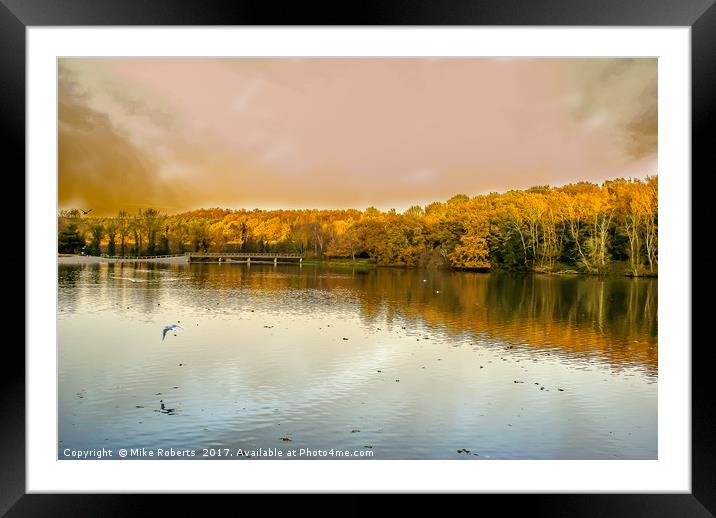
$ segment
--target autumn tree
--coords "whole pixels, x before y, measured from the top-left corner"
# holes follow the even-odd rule
[[[89,245],[88,250],[89,255],[98,256],[101,254],[101,250],[100,246],[104,232],[104,227],[100,224],[94,224],[91,229],[92,237]]]
[[[488,243],[489,225],[485,219],[479,216],[472,216],[466,224],[466,231],[460,238],[460,242],[449,255],[451,265],[458,268],[477,269],[485,270],[490,268],[489,249]]]
[[[142,216],[145,235],[147,236],[147,242],[146,255],[155,255],[156,251],[156,240],[157,232],[161,225],[161,218],[157,210],[152,208],[150,208],[145,210]]]
[[[650,272],[654,272],[658,265],[658,176],[652,176],[647,178],[644,188],[645,193],[644,220],[644,236],[647,258],[649,265]]]
[[[571,268],[599,275],[615,269],[611,262],[628,263],[630,275],[655,274],[658,268],[658,180],[656,176],[644,180],[611,180],[599,185],[588,182],[580,182],[559,187],[537,186],[526,190],[484,194],[472,197],[462,194],[421,207],[415,204],[399,214],[394,208],[384,212],[372,206],[364,210],[233,210],[216,208],[202,209],[166,216],[151,208],[131,216],[122,210],[116,218],[87,218],[76,210],[58,212],[58,248],[68,249],[90,240],[90,251],[96,253],[106,244],[108,253],[114,254],[118,236],[120,254],[147,255],[207,251],[237,250],[247,252],[296,252],[317,257],[367,257],[382,265],[422,266],[521,271],[552,271],[556,268]]]
[[[117,219],[117,231],[119,235],[120,245],[120,255],[125,257],[126,253],[126,243],[129,232],[128,214],[124,211],[119,211]]]
[[[114,218],[109,218],[105,225],[107,236],[108,241],[107,248],[107,254],[111,256],[116,255],[116,237],[118,230],[119,226],[117,222]]]
[[[326,254],[329,257],[350,257],[354,262],[356,256],[361,252],[364,247],[364,241],[361,229],[356,226],[352,226],[347,230],[339,234],[333,239],[328,247]]]
[[[207,253],[210,242],[209,235],[209,229],[210,223],[208,219],[196,217],[188,221],[187,228],[188,236],[194,252],[202,252]]]

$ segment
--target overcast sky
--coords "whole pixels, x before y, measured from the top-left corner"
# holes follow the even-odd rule
[[[642,177],[657,173],[657,60],[653,59],[131,59],[73,59],[59,60],[59,208],[93,208],[98,215],[153,206],[167,213],[202,207],[252,208],[402,208],[448,198],[459,193],[473,195],[546,184],[557,185],[580,180],[599,181],[619,177]]]

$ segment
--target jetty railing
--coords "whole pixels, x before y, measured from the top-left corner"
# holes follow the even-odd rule
[[[246,258],[250,257],[263,258],[294,258],[296,259],[304,257],[299,253],[269,253],[261,252],[262,253],[251,252],[186,252],[185,255],[191,257],[235,257]]]
[[[285,253],[273,252],[275,253],[259,252],[187,252],[186,255],[189,262],[213,262],[212,259],[219,263],[226,262],[241,262],[250,265],[252,260],[258,263],[263,262],[273,262],[274,266],[278,264],[279,260],[291,260],[285,262],[302,265],[303,261],[303,255],[299,253]],[[237,260],[243,259],[242,262]]]
[[[186,254],[157,255],[145,256],[126,256],[114,255],[102,254],[94,257],[100,257],[110,259],[132,259],[134,260],[151,259],[168,258],[185,257]]]

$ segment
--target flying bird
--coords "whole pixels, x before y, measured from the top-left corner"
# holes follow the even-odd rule
[[[90,209],[86,211],[82,209],[80,209],[81,212],[85,215],[86,215],[94,209]]]
[[[177,328],[182,329],[184,328],[177,324],[171,324],[164,327],[162,335],[162,340],[164,340],[167,333],[168,332],[176,330]]]

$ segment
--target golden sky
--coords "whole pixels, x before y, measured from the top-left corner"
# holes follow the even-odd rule
[[[657,173],[657,59],[598,59],[376,58],[342,59],[306,58],[236,59],[72,58],[59,61],[59,208],[92,208],[99,216],[149,207],[171,212],[203,207],[250,208],[402,208],[448,198],[459,193],[471,195],[547,184],[556,185],[582,180],[599,182],[616,177],[641,177]]]

